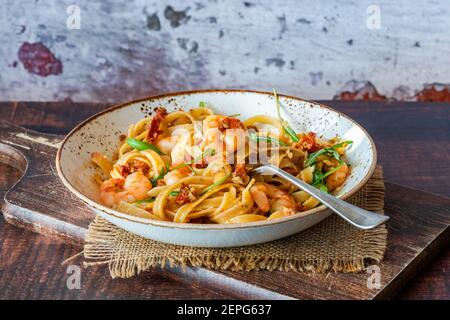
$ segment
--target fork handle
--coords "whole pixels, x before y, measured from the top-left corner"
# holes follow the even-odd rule
[[[283,178],[320,201],[326,206],[351,224],[361,229],[371,229],[387,221],[390,217],[383,215],[374,213],[360,208],[342,200],[334,196],[321,191],[277,167],[272,165],[264,165],[257,171],[268,171]]]

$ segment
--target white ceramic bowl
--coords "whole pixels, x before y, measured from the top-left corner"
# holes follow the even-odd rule
[[[228,247],[250,245],[282,238],[304,230],[316,224],[328,216],[331,212],[322,206],[291,216],[275,220],[240,224],[186,224],[158,221],[131,216],[114,210],[99,203],[98,198],[99,194],[98,186],[93,179],[94,168],[90,161],[91,152],[98,151],[110,156],[114,151],[120,134],[126,133],[129,125],[152,113],[155,107],[164,106],[169,112],[181,108],[187,110],[198,105],[202,100],[217,113],[226,114],[241,114],[240,118],[245,119],[260,113],[277,117],[274,99],[272,93],[235,90],[206,90],[174,93],[141,99],[110,108],[88,119],[76,127],[67,135],[58,151],[56,162],[58,173],[63,183],[96,213],[119,227],[146,238],[173,244],[203,247]],[[286,111],[284,115],[296,132],[306,132],[313,131],[328,138],[338,135],[347,140],[353,140],[353,145],[345,155],[352,168],[351,174],[337,195],[345,200],[361,188],[373,173],[376,163],[376,150],[372,139],[364,129],[350,118],[326,106],[293,97],[280,95],[280,102]]]

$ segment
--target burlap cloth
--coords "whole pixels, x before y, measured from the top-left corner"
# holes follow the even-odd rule
[[[240,271],[261,270],[276,270],[300,272],[304,271],[321,272],[335,271],[346,272],[356,272],[364,270],[366,264],[382,261],[386,246],[387,231],[384,225],[371,230],[359,230],[334,214],[322,222],[298,234],[280,240],[253,246],[229,248],[200,248],[171,245],[143,238],[119,228],[98,216],[90,225],[85,239],[84,256],[86,266],[108,264],[111,276],[124,278],[131,277],[143,271],[159,266],[189,266]],[[384,186],[382,168],[377,168],[368,183],[348,201],[370,211],[382,213],[384,204]]]

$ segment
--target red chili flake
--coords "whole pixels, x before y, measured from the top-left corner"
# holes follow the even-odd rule
[[[150,125],[148,132],[147,139],[150,143],[154,143],[158,137],[158,135],[163,131],[159,130],[161,122],[162,122],[167,115],[167,110],[164,108],[160,107],[156,109],[156,113],[152,119]]]
[[[60,60],[57,59],[53,54],[46,46],[39,42],[35,43],[29,43],[25,42],[20,46],[18,53],[18,57],[21,62],[26,70],[30,73],[45,77],[52,74],[55,75],[61,74],[63,70],[63,66]]]

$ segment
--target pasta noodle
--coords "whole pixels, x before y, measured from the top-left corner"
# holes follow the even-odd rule
[[[116,154],[110,159],[98,152],[92,153],[92,160],[106,176],[100,182],[100,201],[105,205],[127,214],[151,219],[184,223],[244,223],[277,219],[316,207],[320,202],[277,176],[251,175],[251,167],[260,163],[271,163],[325,192],[332,192],[342,186],[349,174],[350,168],[345,161],[345,151],[352,141],[340,141],[337,137],[327,140],[316,137],[315,133],[295,133],[284,120],[258,114],[242,122],[237,115],[217,115],[209,108],[202,106],[188,111],[177,111],[169,113],[161,107],[156,110],[154,115],[129,126],[126,138],[120,140]]]

